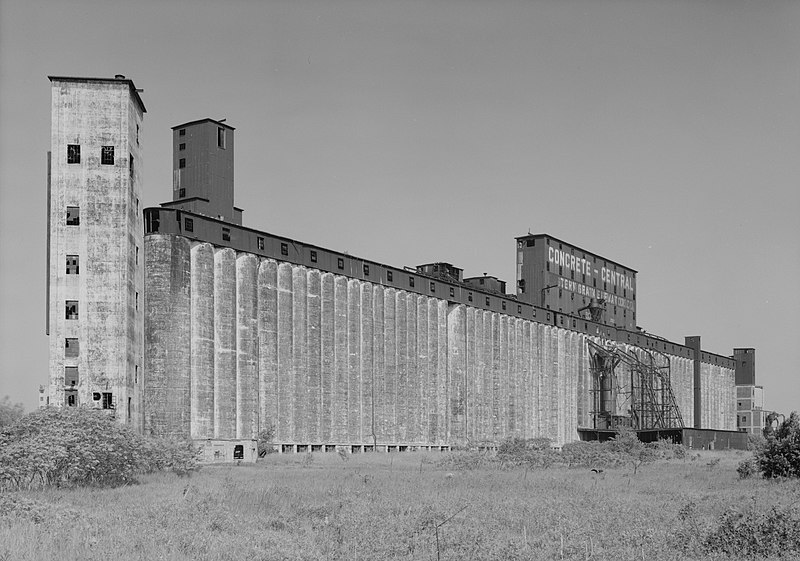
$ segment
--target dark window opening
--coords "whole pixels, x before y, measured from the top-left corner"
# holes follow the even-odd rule
[[[220,127],[218,127],[217,136],[218,147],[224,149],[226,149],[226,132],[224,128]]]
[[[265,241],[263,237],[257,236],[257,247],[258,249],[263,251],[265,248]]]
[[[561,298],[562,298],[563,294],[562,289],[559,288],[558,297]]]
[[[139,260],[139,249],[137,245],[135,248],[135,264],[137,264],[138,266]]]
[[[316,263],[317,263],[318,257],[317,255],[317,251],[313,250],[311,250],[310,253],[310,258],[311,262]]]
[[[127,417],[129,421],[131,419],[132,399],[131,397],[128,397],[127,410]]]
[[[280,248],[281,255],[286,256],[288,256],[288,244],[286,243],[281,243]]]
[[[455,297],[455,291],[454,287],[450,287],[449,290],[450,297],[453,298]]]
[[[193,219],[191,218],[186,217],[185,219],[184,217],[184,230],[187,232],[193,232]]]
[[[230,236],[230,229],[228,228],[223,227],[222,230],[222,240],[225,241],[230,241],[231,237]]]
[[[240,460],[244,459],[244,446],[242,445],[235,445],[234,448],[233,455],[233,459],[236,460]]]
[[[434,282],[430,282],[430,291],[431,293],[435,293],[435,291],[436,287]]]
[[[138,291],[136,292],[135,293],[135,310],[138,311],[139,307],[139,295]]]
[[[184,143],[180,143],[179,146],[179,150],[185,150],[186,146],[186,144]]]
[[[342,258],[338,258],[337,261],[337,267],[339,270],[343,270],[344,268],[344,259]]]
[[[102,146],[101,151],[101,165],[114,165],[114,146]]]
[[[505,311],[507,307],[505,301],[502,301],[501,305],[502,309],[503,310]]]
[[[185,136],[186,133],[186,129],[180,129],[179,132],[179,136]]]
[[[363,266],[363,272],[364,276],[369,276],[370,272],[369,265],[365,264]]]
[[[115,405],[112,393],[108,392],[102,392],[101,405],[102,409],[114,409]]]
[[[483,285],[485,284],[485,280],[484,278],[480,278],[479,280],[479,284]]]
[[[392,282],[393,282],[393,272],[391,271],[387,271],[387,281]]]
[[[486,296],[485,301],[486,306],[490,306],[490,299],[491,298],[487,297]]]
[[[517,313],[520,314],[522,313],[521,305],[518,305],[517,308]]]
[[[186,189],[184,188],[180,188],[179,191],[179,198],[185,198],[186,194]]]
[[[66,402],[67,406],[71,407],[75,407],[77,404],[77,392],[73,390],[65,390]]]
[[[563,266],[559,265],[558,272],[559,275],[562,276],[563,276]]]
[[[180,158],[179,161],[179,168],[181,168],[181,169],[186,167],[186,159],[184,158]]]
[[[520,279],[518,282],[518,288],[520,292],[521,293],[525,293],[525,279]]]
[[[473,301],[473,295],[470,291],[470,293],[468,293],[468,301],[471,302]]]
[[[76,164],[80,163],[80,145],[67,145],[67,164]]]
[[[136,134],[135,141],[136,139],[136,144],[139,145],[139,130],[140,128],[138,124],[136,126]]]
[[[77,320],[79,311],[78,301],[71,300],[67,300],[65,306],[65,319],[70,320]]]
[[[550,271],[550,263],[548,263],[550,262],[546,263],[546,270],[549,271]]]
[[[129,171],[130,179],[133,180],[134,178],[134,158],[132,154],[130,154],[129,167]]]
[[[65,358],[74,358],[79,356],[79,340],[76,338],[65,338]]]
[[[68,206],[66,214],[66,225],[80,225],[80,208],[76,206]]]
[[[531,247],[535,246],[535,239],[528,239],[526,243],[527,247]]]
[[[66,255],[66,275],[74,274],[75,275],[79,274],[79,255]]]
[[[134,383],[138,383],[138,379],[139,367],[138,365],[135,365],[135,374]]]
[[[410,287],[414,287],[415,285],[415,281],[414,277],[409,276],[409,285]]]
[[[73,389],[78,383],[78,367],[68,366],[65,369],[65,385]]]

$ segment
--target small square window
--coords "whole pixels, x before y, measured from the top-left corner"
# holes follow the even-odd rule
[[[193,232],[193,219],[191,218],[186,217],[185,219],[184,217],[184,230],[187,232]]]
[[[80,225],[80,208],[76,206],[68,206],[66,214],[66,225]]]
[[[101,151],[101,165],[114,165],[114,146],[102,146]]]
[[[186,192],[185,188],[180,188],[179,191],[178,196],[179,194],[179,198],[185,198],[186,194]]]
[[[186,167],[186,159],[184,158],[180,158],[179,161],[179,168],[183,169],[184,168]]]
[[[65,338],[65,358],[75,358],[79,356],[79,342],[77,338]]]
[[[102,409],[114,409],[115,407],[113,398],[113,394],[109,392],[103,392],[102,395]]]
[[[80,145],[67,145],[67,164],[76,164],[80,163]]]
[[[453,298],[455,297],[455,291],[454,287],[450,287],[449,290],[450,297]]]
[[[222,240],[225,241],[230,241],[231,237],[230,236],[230,229],[228,228],[223,227],[222,230]]]
[[[65,386],[73,388],[77,385],[79,380],[78,375],[78,367],[67,366],[65,369]]]
[[[363,270],[364,276],[369,276],[370,272],[369,266],[368,264],[364,264],[363,266]]]
[[[391,271],[387,271],[387,281],[389,282],[393,282],[393,272]]]
[[[310,250],[310,259],[312,263],[316,263],[318,258],[317,253],[318,252],[314,250]]]
[[[70,320],[77,320],[78,318],[79,308],[78,301],[72,300],[67,300],[65,304],[65,319]]]
[[[186,133],[186,129],[180,129],[179,132],[179,136],[185,136]]]
[[[79,259],[78,255],[66,255],[66,275],[75,275],[79,274]]]
[[[344,268],[344,259],[340,257],[340,258],[337,259],[337,267],[339,270],[343,270]]]
[[[415,285],[415,278],[410,276],[409,277],[409,285],[410,287],[414,287]]]
[[[263,237],[259,236],[257,238],[257,246],[259,250],[263,251],[265,248],[265,241]]]
[[[281,255],[286,256],[288,256],[288,244],[286,243],[281,243],[280,249]]]
[[[430,282],[430,291],[431,293],[435,293],[435,289],[436,287],[434,282]]]
[[[179,150],[181,151],[185,150],[186,146],[186,144],[184,143],[180,143],[179,146]]]

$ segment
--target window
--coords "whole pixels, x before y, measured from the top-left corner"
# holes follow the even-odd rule
[[[450,298],[454,298],[455,296],[455,291],[454,287],[450,287],[449,290]]]
[[[483,285],[485,284],[485,280],[484,278],[480,278],[479,280],[479,284]]]
[[[67,164],[76,164],[80,163],[80,145],[67,145]]]
[[[218,147],[224,149],[226,149],[226,132],[224,128],[220,127],[218,127],[217,134],[217,139]]]
[[[435,284],[434,282],[430,282],[430,291],[431,293],[435,293]]]
[[[180,188],[179,191],[179,198],[185,198],[186,194],[186,192],[185,188]]]
[[[310,259],[312,263],[316,263],[318,258],[317,256],[317,252],[315,250],[311,250],[310,253]]]
[[[344,268],[344,259],[340,257],[340,258],[337,259],[337,267],[339,270],[343,270]]]
[[[258,236],[257,239],[257,248],[262,251],[265,249],[265,242],[264,237]]]
[[[102,409],[114,409],[115,406],[113,398],[113,394],[109,392],[102,392]]]
[[[180,129],[179,132],[179,136],[185,136],[186,133],[186,129]]]
[[[288,256],[288,244],[286,243],[281,243],[280,248],[281,255],[286,256]]]
[[[393,272],[391,271],[387,271],[387,281],[389,282],[393,282]]]
[[[135,293],[135,310],[138,311],[139,307],[139,295],[138,291],[136,292]]]
[[[230,229],[223,226],[222,231],[222,240],[225,241],[230,241]]]
[[[135,377],[134,382],[137,383],[138,383],[138,378],[139,366],[137,365],[135,365]]]
[[[490,306],[490,299],[491,298],[487,297],[485,299],[485,304],[486,306]]]
[[[184,217],[184,230],[187,232],[193,232],[193,219],[191,218],[186,217],[185,219]]]
[[[517,313],[520,314],[522,313],[521,305],[518,305],[517,308]]]
[[[535,246],[535,239],[528,239],[526,243],[527,247],[531,247]]]
[[[65,358],[75,358],[79,356],[79,342],[77,338],[65,338]]]
[[[233,457],[234,460],[240,460],[244,459],[244,446],[240,444],[234,446]]]
[[[364,276],[369,276],[370,272],[369,266],[368,264],[364,264],[363,266],[363,270]]]
[[[414,277],[409,276],[409,285],[410,287],[414,287],[415,285],[415,281]]]
[[[186,167],[186,159],[184,158],[180,158],[179,161],[179,168],[183,169],[184,168]]]
[[[65,306],[65,318],[69,320],[78,320],[78,301],[71,300],[67,300]]]
[[[133,180],[134,178],[134,158],[132,154],[129,154],[130,159],[129,162],[129,171],[130,179]]]
[[[66,225],[80,225],[80,208],[76,206],[68,206],[66,214]]]
[[[560,300],[561,297],[562,299],[563,294],[562,289],[559,288],[558,296]]]
[[[504,301],[502,301],[502,310],[504,310],[505,312],[507,305],[506,307],[506,302]]]
[[[72,390],[70,390],[65,392],[66,400],[68,406],[72,407],[76,406],[77,401],[76,398],[76,392]]]
[[[66,274],[68,275],[72,274],[76,275],[79,274],[79,259],[78,255],[66,255]]]
[[[550,271],[550,263],[548,263],[550,262],[546,263],[546,270],[549,271]]]
[[[114,146],[102,146],[101,151],[101,165],[114,165]]]
[[[136,126],[136,144],[139,145],[139,130],[140,128],[138,124]]]
[[[473,301],[473,295],[470,291],[470,293],[468,293],[468,301],[471,302]]]
[[[563,266],[559,265],[558,274],[561,276],[563,276]]]
[[[179,146],[179,150],[181,151],[185,150],[186,146],[186,144],[184,143],[180,143]]]
[[[139,249],[137,245],[135,248],[135,264],[137,264],[138,266],[139,260]]]
[[[78,383],[78,367],[67,366],[65,369],[65,385],[74,388]]]

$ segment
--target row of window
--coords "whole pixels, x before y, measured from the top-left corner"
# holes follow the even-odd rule
[[[79,320],[79,302],[76,300],[65,300],[65,319],[70,320]],[[135,292],[135,297],[134,306],[136,311],[140,310],[139,309],[139,291]]]
[[[81,145],[75,145],[71,144],[67,146],[67,164],[81,164]],[[115,146],[101,146],[101,165],[115,165]],[[134,158],[132,154],[129,154],[129,173],[132,180],[134,176]]]
[[[222,149],[226,149],[226,129],[222,127],[217,127],[217,146]],[[186,134],[186,129],[179,129],[179,136],[184,137]],[[185,149],[185,143],[180,143],[179,147],[180,151]]]
[[[93,395],[93,400],[101,402],[101,409],[115,409],[115,401],[111,392],[95,392]],[[65,402],[68,407],[77,407],[77,390],[73,389],[65,389]]]

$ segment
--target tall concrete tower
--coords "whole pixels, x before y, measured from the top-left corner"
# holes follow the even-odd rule
[[[132,81],[118,74],[114,79],[49,76],[52,90],[51,115],[51,148],[48,154],[48,283],[47,332],[49,336],[49,403],[56,406],[85,406],[106,410],[118,420],[141,429],[141,397],[143,350],[143,225],[140,204],[142,189],[142,153],[140,139],[143,116],[146,110]]]

